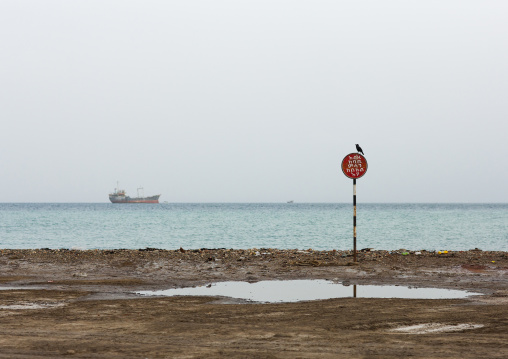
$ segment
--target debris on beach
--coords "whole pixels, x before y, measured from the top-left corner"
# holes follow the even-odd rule
[[[126,268],[137,268],[148,261],[156,264],[160,267],[158,263],[177,264],[181,261],[198,262],[220,262],[225,265],[246,265],[258,263],[275,264],[284,266],[305,267],[346,266],[352,262],[353,250],[311,250],[262,248],[240,249],[213,248],[190,249],[186,250],[181,247],[175,250],[148,248],[142,250],[126,249],[88,250],[54,249],[0,249],[0,258],[9,263],[27,265],[31,262],[36,262],[47,265],[54,263],[64,263],[77,265],[86,264],[90,266],[90,272],[94,266],[104,263],[111,267]],[[444,250],[438,251],[401,249],[397,250],[376,250],[369,248],[362,251],[357,251],[358,264],[365,267],[387,263],[391,267],[403,268],[417,266],[455,266],[459,268],[463,265],[483,265],[487,268],[498,268],[502,269],[508,267],[508,253],[500,251],[483,251],[475,249],[466,251],[456,251]],[[89,271],[73,272],[78,276],[90,275]],[[446,258],[446,262],[439,259]]]

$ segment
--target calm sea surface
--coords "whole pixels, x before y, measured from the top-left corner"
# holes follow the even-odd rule
[[[228,248],[243,249],[249,248],[312,249],[324,250],[337,249],[352,249],[353,224],[353,204],[114,204],[25,204],[0,204],[0,248],[23,248],[136,249],[148,247],[166,249]],[[508,251],[508,204],[359,204],[357,212],[357,238],[358,248],[392,249],[463,250],[478,248],[485,250],[499,250]]]

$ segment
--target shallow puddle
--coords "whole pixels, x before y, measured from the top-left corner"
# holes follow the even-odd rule
[[[62,303],[22,303],[22,304],[0,305],[0,309],[20,310],[33,309],[43,309],[59,307],[65,305]]]
[[[44,289],[43,287],[39,287],[31,286],[30,287],[26,286],[21,286],[17,287],[13,286],[0,286],[0,290],[37,290]]]
[[[476,329],[484,327],[484,325],[482,324],[466,323],[456,324],[430,323],[424,323],[420,324],[395,328],[390,331],[397,332],[409,334],[433,334],[453,332],[460,331]]]
[[[399,286],[353,285],[347,285],[327,280],[289,280],[285,281],[263,281],[252,283],[236,281],[220,282],[198,287],[179,288],[157,291],[142,291],[136,293],[151,296],[214,296],[229,297],[256,302],[270,303],[281,302],[293,302],[339,298],[357,297],[364,298],[392,298],[415,299],[448,299],[465,298],[469,296],[482,294],[458,290],[452,290],[437,288],[422,288]]]

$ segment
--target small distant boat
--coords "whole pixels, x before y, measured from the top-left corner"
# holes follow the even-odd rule
[[[125,190],[118,189],[118,185],[114,192],[109,194],[109,198],[112,203],[159,203],[159,198],[161,194],[147,197],[141,196],[139,192],[141,189],[143,192],[143,188],[141,187],[137,189],[138,193],[138,197],[131,197],[127,196]]]
[[[289,201],[286,202],[288,203],[294,203],[294,201],[293,200],[289,200]]]

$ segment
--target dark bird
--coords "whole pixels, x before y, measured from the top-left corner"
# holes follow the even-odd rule
[[[357,144],[356,145],[357,152],[362,153],[360,154],[364,155],[362,148]]]

